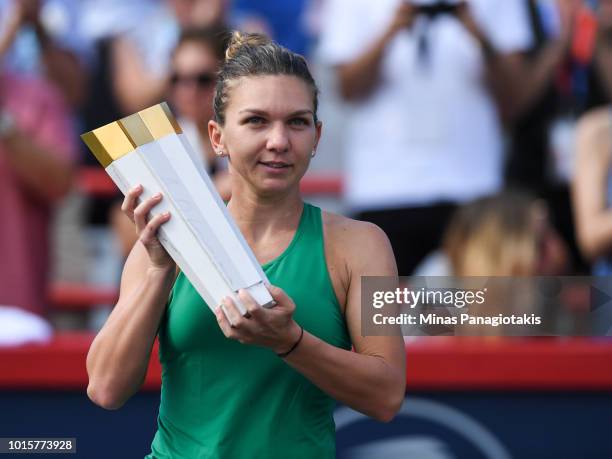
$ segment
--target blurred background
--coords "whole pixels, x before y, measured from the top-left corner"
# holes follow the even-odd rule
[[[87,400],[85,362],[88,346],[115,304],[122,265],[137,236],[120,210],[121,194],[78,137],[83,133],[166,99],[225,199],[230,196],[226,163],[214,157],[207,135],[216,75],[224,55],[223,29],[263,33],[307,58],[319,86],[323,139],[302,186],[305,199],[328,210],[378,224],[390,237],[401,275],[516,276],[612,275],[612,253],[612,0],[130,0],[0,0],[0,387],[0,437],[76,437],[78,457],[142,457],[150,450],[159,400],[160,370],[155,350],[143,390],[118,412],[105,412]],[[406,339],[408,380],[405,407],[391,424],[378,424],[342,406],[337,409],[338,458],[612,458],[612,342],[607,338],[447,338]]]

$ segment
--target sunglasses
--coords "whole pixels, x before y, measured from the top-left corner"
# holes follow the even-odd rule
[[[213,73],[203,73],[188,75],[181,75],[177,73],[173,73],[170,78],[170,83],[172,86],[176,86],[180,84],[193,83],[197,84],[200,87],[208,87],[216,83],[216,75]]]

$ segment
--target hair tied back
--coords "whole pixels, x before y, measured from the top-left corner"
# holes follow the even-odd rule
[[[246,47],[250,47],[263,46],[271,42],[269,38],[262,34],[256,33],[243,33],[239,31],[234,31],[231,36],[228,46],[225,53],[225,59],[228,61],[236,57],[239,53],[241,48]]]

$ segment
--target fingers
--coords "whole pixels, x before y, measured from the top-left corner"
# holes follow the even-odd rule
[[[272,286],[267,286],[273,297],[281,307],[277,310],[268,310],[260,307],[246,289],[240,289],[238,293],[238,299],[246,307],[247,313],[244,317],[236,305],[237,300],[230,297],[223,298],[221,305],[214,311],[221,330],[227,338],[235,340],[243,344],[255,344],[273,349],[278,348],[279,342],[285,342],[287,327],[295,310],[295,304],[291,299],[282,289]]]
[[[223,299],[222,305],[215,310],[217,321],[222,331],[227,338],[234,339],[243,344],[250,343],[249,332],[245,325],[251,320],[242,316],[231,298],[227,297]]]
[[[157,193],[152,197],[143,201],[135,208],[133,214],[137,232],[140,234],[144,231],[147,224],[146,218],[153,207],[159,203],[162,199],[161,193]]]
[[[164,212],[166,213],[159,214],[153,217],[146,225],[144,229],[140,234],[140,240],[146,247],[152,243],[158,243],[157,234],[159,227],[170,219],[171,215],[169,212]]]
[[[123,201],[121,206],[121,210],[129,217],[132,222],[134,222],[134,209],[135,209],[138,197],[140,196],[143,190],[142,185],[137,185],[128,191]]]
[[[223,299],[221,308],[225,313],[230,324],[231,328],[241,328],[244,320],[249,320],[243,318],[240,312],[234,302],[229,296]]]
[[[249,325],[253,325],[252,318],[252,314],[257,314],[261,308],[246,291],[242,290],[239,293],[240,300],[244,303],[248,302],[251,313],[248,312],[243,316],[232,298],[228,297],[224,298],[221,305],[215,311],[216,316],[220,327],[227,338],[237,339],[240,343],[245,343],[249,341],[250,330]]]
[[[279,308],[287,311],[292,315],[295,310],[295,304],[291,298],[280,288],[272,285],[268,285],[267,287],[272,297],[276,303],[275,309]]]
[[[160,225],[166,222],[170,219],[170,213],[167,212],[154,216],[147,223],[147,219],[153,207],[157,205],[163,198],[162,193],[157,193],[150,198],[143,201],[137,205],[136,204],[143,191],[142,185],[138,185],[130,189],[126,195],[122,204],[121,209],[132,221],[135,225],[137,234],[142,243],[146,246],[155,241],[156,235]]]
[[[280,288],[276,286],[272,285],[268,285],[267,287],[270,293],[273,298],[277,303],[278,304],[285,304],[289,301],[291,301],[291,300],[287,294]]]
[[[261,311],[261,307],[245,289],[240,289],[238,292],[238,296],[240,300],[245,307],[247,311],[245,317],[253,317],[258,315]]]
[[[215,315],[220,328],[223,333],[227,338],[231,338],[233,335],[233,331],[230,323],[226,316],[222,306],[220,306],[215,309]]]

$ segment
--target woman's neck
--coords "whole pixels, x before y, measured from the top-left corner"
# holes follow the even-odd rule
[[[228,209],[234,218],[239,228],[249,243],[255,243],[267,237],[280,230],[291,230],[297,228],[303,209],[303,203],[298,189],[283,195],[266,197],[258,196],[254,193],[244,190],[233,190],[231,199],[228,204]]]

